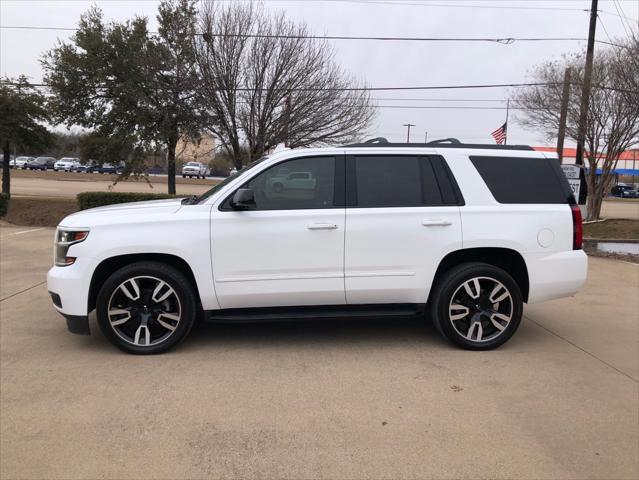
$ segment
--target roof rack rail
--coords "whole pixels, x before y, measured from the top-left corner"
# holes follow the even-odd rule
[[[443,139],[440,139],[429,142],[426,143],[428,144],[437,145],[449,143],[447,144],[454,144],[458,145],[462,144],[462,142],[456,138],[447,138]]]
[[[510,150],[531,151],[535,150],[531,146],[525,145],[508,145],[486,144],[466,144],[455,138],[450,138],[440,139],[424,143],[392,143],[383,137],[377,137],[361,143],[348,144],[343,146],[343,148],[362,147],[378,147],[401,148],[423,148],[427,147],[446,148],[488,149],[489,150]]]

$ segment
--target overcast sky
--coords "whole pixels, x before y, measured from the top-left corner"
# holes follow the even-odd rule
[[[307,23],[316,34],[361,36],[474,37],[587,37],[589,0],[514,1],[442,0],[273,0],[264,2],[268,9],[285,11],[291,17]],[[554,42],[516,42],[511,45],[488,43],[333,41],[338,61],[343,68],[373,87],[511,83],[527,82],[527,72],[534,64],[585,48],[585,42],[568,41]],[[375,124],[370,132],[372,136],[383,136],[396,141],[404,141],[406,137],[405,123],[415,124],[411,132],[411,141],[423,141],[426,131],[429,139],[456,137],[469,142],[493,142],[489,133],[505,121],[505,110],[465,109],[379,108]],[[157,1],[151,0],[49,0],[0,0],[0,26],[75,27],[81,14],[95,3],[102,9],[107,19],[122,20],[138,15],[148,16],[152,30],[156,25]],[[0,29],[0,74],[10,76],[27,75],[33,82],[41,82],[42,76],[39,60],[43,52],[54,46],[57,40],[69,38],[73,32],[4,29]],[[509,94],[505,88],[474,90],[443,90],[388,92],[373,92],[372,96],[379,99],[378,105],[482,107],[504,107]],[[622,8],[626,29],[631,24],[636,30],[639,13],[639,0],[600,0],[601,20],[597,28],[597,40],[606,40],[626,36],[618,8]],[[517,113],[511,111],[508,143],[547,144],[539,132],[524,130],[516,122]]]

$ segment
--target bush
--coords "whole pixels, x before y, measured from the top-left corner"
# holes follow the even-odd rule
[[[3,217],[7,214],[9,201],[9,197],[8,195],[4,193],[0,193],[0,217]]]
[[[140,201],[165,199],[177,197],[174,195],[150,193],[116,192],[84,192],[77,195],[77,202],[79,210],[83,210],[103,206],[121,203],[137,202]]]

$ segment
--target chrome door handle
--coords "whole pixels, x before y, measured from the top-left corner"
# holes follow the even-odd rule
[[[337,224],[325,223],[313,223],[315,224],[311,224],[307,225],[307,229],[312,230],[324,230],[337,229],[338,225]]]
[[[452,225],[452,222],[450,221],[438,219],[428,219],[426,220],[422,220],[422,225],[425,226],[448,226]]]

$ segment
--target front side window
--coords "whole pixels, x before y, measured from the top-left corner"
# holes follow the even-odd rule
[[[335,157],[305,157],[280,163],[266,170],[247,182],[243,187],[253,189],[256,205],[255,210],[280,210],[332,208],[335,204],[334,199],[335,167]]]

